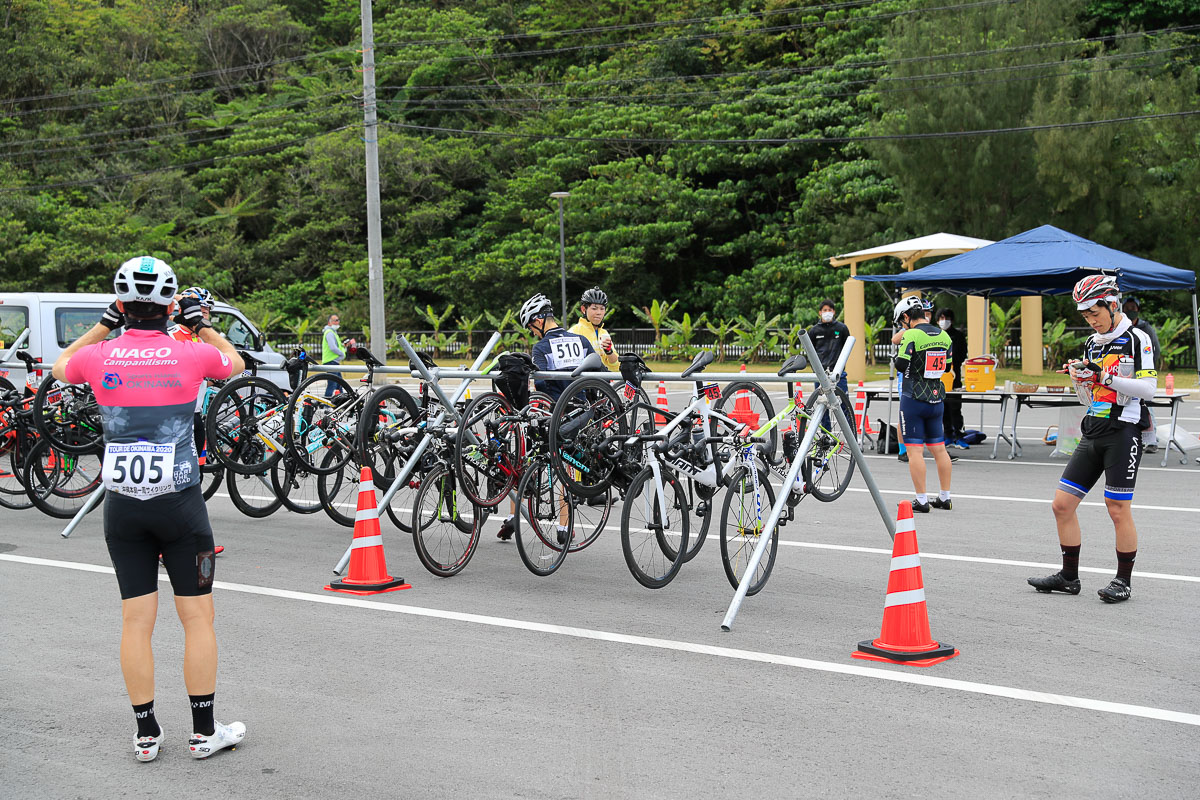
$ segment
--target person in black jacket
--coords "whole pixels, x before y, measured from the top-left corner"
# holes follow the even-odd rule
[[[962,366],[967,356],[967,342],[966,337],[961,330],[954,327],[955,316],[953,310],[945,308],[938,312],[937,319],[938,326],[949,335],[952,343],[951,367],[954,374],[952,386],[953,390],[959,390],[963,387],[962,374]],[[948,393],[944,402],[944,425],[947,445],[958,441],[963,436],[965,428],[961,396]]]
[[[850,334],[848,326],[836,320],[837,307],[831,299],[822,299],[818,309],[820,321],[809,329],[809,335],[823,368],[830,372],[835,366],[843,346]],[[831,374],[830,377],[841,390],[847,391],[847,375],[844,371],[837,375]]]

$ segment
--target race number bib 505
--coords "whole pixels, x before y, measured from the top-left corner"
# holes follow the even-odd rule
[[[129,443],[110,443],[106,445],[101,478],[106,489],[130,497],[142,500],[176,491],[173,474],[175,450],[175,444],[157,444],[145,442]]]
[[[584,350],[582,340],[575,337],[562,336],[552,340],[550,356],[554,370],[578,366],[584,358]]]
[[[947,353],[943,350],[928,351],[925,355],[925,360],[924,377],[927,379],[940,379],[946,370]]]

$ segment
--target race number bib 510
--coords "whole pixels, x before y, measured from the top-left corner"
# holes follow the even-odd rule
[[[102,481],[106,489],[130,497],[143,500],[176,491],[173,475],[175,444],[157,444],[145,442],[129,443],[110,443],[106,445],[102,471]]]
[[[925,355],[925,360],[924,377],[928,379],[940,379],[946,370],[947,353],[943,350],[928,351]]]
[[[552,339],[550,356],[554,370],[578,366],[584,358],[584,350],[582,340],[574,337],[562,337]]]

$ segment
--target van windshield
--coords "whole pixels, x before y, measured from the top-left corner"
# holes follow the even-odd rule
[[[211,316],[211,321],[215,329],[222,334],[235,348],[255,351],[255,332],[246,322],[232,313],[212,311]]]
[[[6,304],[0,306],[0,350],[8,347],[28,326],[28,311],[26,307]]]
[[[103,309],[84,307],[64,307],[55,309],[55,326],[57,342],[60,348],[66,348],[77,339],[99,322]],[[110,332],[106,339],[115,338],[124,328],[119,328]]]

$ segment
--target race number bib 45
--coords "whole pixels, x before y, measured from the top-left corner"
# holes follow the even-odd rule
[[[940,379],[946,370],[947,352],[943,350],[928,351],[925,355],[925,364],[923,377],[927,379]]]
[[[110,443],[106,445],[102,471],[102,482],[106,489],[130,497],[144,500],[175,491],[173,472],[175,453],[175,444],[157,444],[145,442],[129,443]]]
[[[578,366],[585,356],[582,340],[578,338],[562,336],[552,340],[550,344],[551,348],[550,357],[551,365],[554,370]]]

